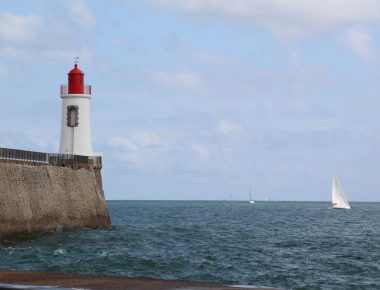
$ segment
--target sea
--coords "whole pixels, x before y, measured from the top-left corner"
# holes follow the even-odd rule
[[[258,201],[254,204],[243,201],[107,201],[113,225],[110,229],[96,229],[68,230],[60,228],[56,231],[36,235],[28,238],[5,240],[0,245],[0,269],[11,269],[109,275],[115,276],[217,282],[232,285],[249,285],[296,289],[380,289],[380,203],[351,203],[352,210],[330,210],[328,202],[290,202]]]

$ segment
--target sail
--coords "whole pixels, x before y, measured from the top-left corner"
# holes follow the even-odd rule
[[[254,202],[254,200],[252,198],[252,192],[251,194],[252,190],[252,186],[250,186],[250,197],[249,202],[253,204]]]
[[[338,177],[335,175],[334,174],[332,189],[332,201],[333,207],[348,207],[349,205],[347,199],[341,186]]]

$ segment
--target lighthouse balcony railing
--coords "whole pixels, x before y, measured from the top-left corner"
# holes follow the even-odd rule
[[[0,148],[0,160],[22,162],[26,162],[46,164],[59,165],[85,165],[102,166],[102,160],[101,156],[88,156],[74,155],[64,154],[48,153],[28,151],[16,149],[6,148]]]
[[[61,85],[60,89],[60,93],[61,95],[65,95],[70,94],[69,91],[67,83],[66,85]],[[91,85],[84,85],[83,89],[83,93],[81,94],[91,95],[92,93],[92,89]]]

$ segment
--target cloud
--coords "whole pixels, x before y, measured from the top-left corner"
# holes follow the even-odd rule
[[[136,132],[124,138],[119,136],[111,138],[111,139],[108,145],[112,148],[118,151],[118,156],[131,165],[136,170],[140,172],[163,172],[167,167],[167,155],[166,157],[167,146],[166,142],[162,141],[161,137],[157,133],[149,132]]]
[[[368,27],[360,26],[355,26],[348,30],[344,38],[343,37],[343,42],[348,48],[348,49],[361,58],[367,61],[368,63],[373,64],[378,58],[374,49],[372,46],[372,35],[370,30]]]
[[[7,128],[0,128],[0,141],[1,147],[8,148],[15,148],[23,150],[37,151],[42,152],[56,152],[58,145],[59,140],[57,134],[48,134],[48,135],[41,131],[35,130],[28,130],[27,132],[19,130],[10,130]]]
[[[109,71],[108,75],[116,79],[122,80],[123,82],[127,81],[133,83],[134,85],[141,84],[146,88],[155,87],[162,87],[166,92],[170,89],[182,91],[184,92],[193,89],[199,89],[203,84],[203,82],[201,74],[194,70],[188,69],[171,69],[141,68],[142,67],[130,65],[129,67],[113,65],[109,64],[102,65],[102,69]]]
[[[71,15],[74,22],[85,28],[91,28],[95,26],[95,18],[84,0],[72,0],[68,1],[63,2],[68,9]]]
[[[7,75],[9,71],[9,69],[5,65],[0,63],[0,77],[3,77]]]
[[[113,137],[109,143],[113,147],[121,147],[128,151],[136,152],[141,149],[145,147],[162,147],[166,146],[166,144],[157,133],[149,132],[136,132],[127,137]]]
[[[110,140],[109,145],[113,148],[121,148],[123,152],[121,156],[121,158],[125,161],[131,162],[132,163],[136,165],[138,165],[140,160],[139,151],[139,149],[137,145],[133,143],[133,141],[128,138],[116,137],[115,137]]]
[[[217,132],[220,134],[224,135],[228,135],[234,133],[240,133],[242,130],[241,126],[237,124],[230,121],[219,121],[218,126]]]
[[[134,144],[130,139],[126,138],[119,137],[115,137],[111,139],[109,143],[112,147],[122,147],[129,151],[135,151],[138,149],[137,145]]]
[[[90,62],[92,58],[92,51],[86,45],[82,45],[75,40],[77,33],[77,28],[72,21],[66,17],[54,17],[54,15],[38,15],[34,14],[20,15],[10,12],[0,13],[0,62],[2,63],[0,69],[0,76],[4,76],[9,70],[6,69],[10,61],[18,60],[24,63],[40,59],[57,62],[62,60],[71,62],[73,56],[80,55],[82,61]],[[84,17],[86,23],[90,22]],[[80,1],[78,6],[82,5]],[[62,39],[67,40],[62,42]]]
[[[203,18],[201,20],[216,18],[248,23],[267,29],[279,37],[285,39],[309,33],[328,29],[337,25],[352,23],[367,23],[380,21],[380,2],[376,0],[321,0],[317,1],[309,0],[258,0],[254,1],[248,0],[190,0],[186,1],[166,0],[155,0],[154,2],[161,7],[168,9],[179,10],[190,15]]]
[[[192,63],[197,62],[201,64],[209,65],[213,66],[218,65],[224,65],[227,63],[227,59],[225,55],[215,49],[211,50],[206,50],[203,48],[201,49],[194,46],[189,43],[176,35],[167,38],[164,42],[164,46],[167,51],[169,55],[187,59],[191,60]]]
[[[92,61],[94,56],[93,52],[89,47],[85,46],[83,46],[83,47],[75,49],[76,48],[65,49],[67,50],[61,49],[57,49],[53,48],[43,49],[40,52],[40,57],[41,59],[50,60],[64,60],[68,62],[72,62],[73,60],[73,56],[78,55],[80,56],[79,61],[80,59],[80,63],[88,63]]]
[[[24,16],[17,15],[9,12],[0,14],[0,40],[1,46],[7,45],[10,46],[26,46],[34,45],[38,44],[38,40],[40,39],[40,35],[43,30],[43,24],[41,19],[39,16],[32,14]]]
[[[201,82],[201,78],[196,72],[192,71],[174,71],[152,70],[145,70],[145,76],[150,79],[158,83],[166,86],[184,88],[196,88],[200,86]]]
[[[193,149],[197,156],[200,160],[207,160],[209,157],[209,151],[206,147],[202,145],[197,143],[193,143],[192,145],[192,149]]]
[[[137,132],[132,135],[134,142],[141,146],[165,146],[165,142],[163,142],[157,133],[149,132]]]

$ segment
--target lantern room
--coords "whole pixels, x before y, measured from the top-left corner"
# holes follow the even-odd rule
[[[78,68],[76,63],[74,67],[68,74],[68,93],[71,94],[83,94],[84,92],[84,73],[79,69]]]
[[[82,94],[91,95],[91,86],[89,85],[85,85],[84,82],[84,74],[78,67],[77,63],[75,63],[74,67],[68,74],[68,85],[61,85],[61,95],[74,94]]]

